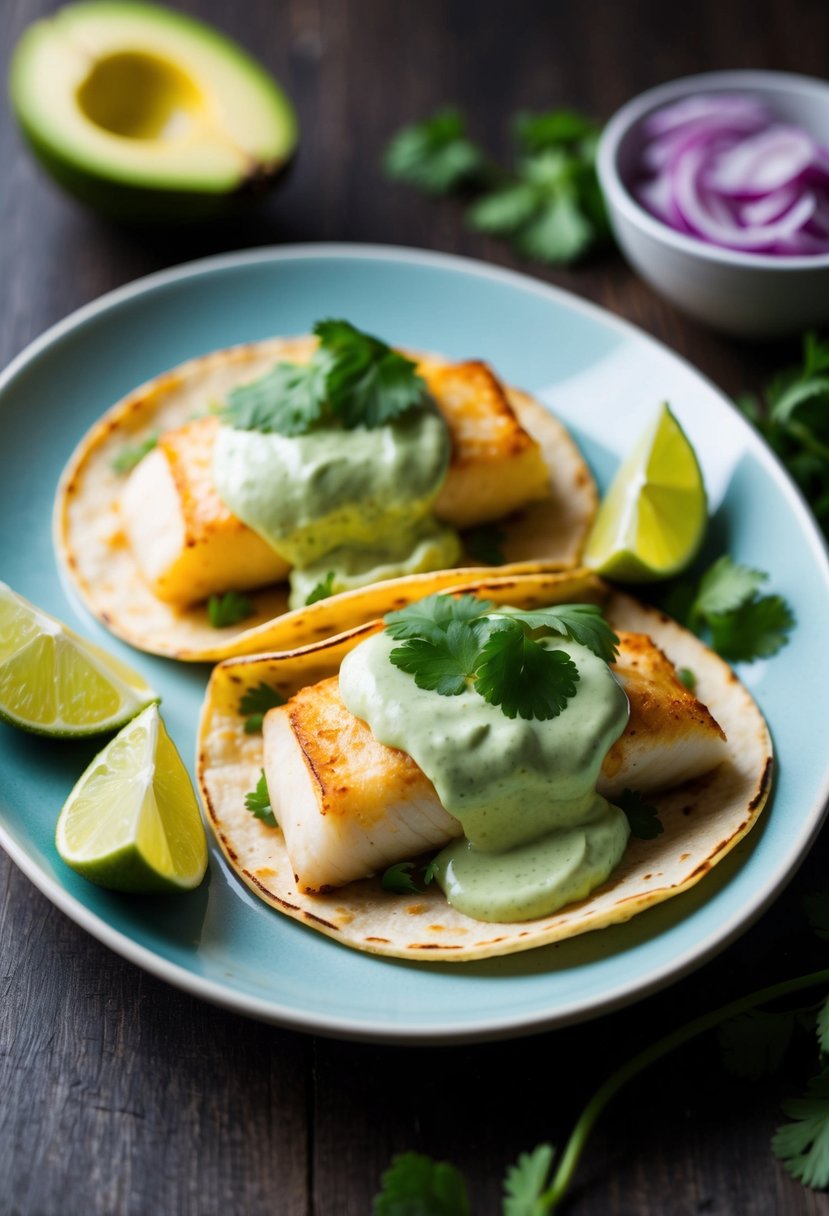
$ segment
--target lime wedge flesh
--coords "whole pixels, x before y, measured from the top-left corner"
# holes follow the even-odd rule
[[[62,861],[86,878],[109,889],[140,893],[191,890],[201,882],[207,866],[207,845],[195,793],[185,767],[163,724],[157,705],[151,704],[112,739],[81,776],[60,813],[56,831],[56,846]]]
[[[82,736],[119,728],[158,696],[134,671],[12,591],[6,584],[0,582],[0,717],[19,727],[46,735]]]
[[[703,477],[692,445],[667,405],[663,406],[619,469],[601,504],[583,554],[584,564],[602,574],[623,582],[645,582],[670,577],[685,568],[695,556],[703,537],[707,522],[707,501]]]

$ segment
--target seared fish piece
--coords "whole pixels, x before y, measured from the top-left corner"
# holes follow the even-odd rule
[[[365,722],[351,714],[341,700],[337,676],[301,690],[290,701],[267,714],[263,727],[266,776],[272,808],[285,837],[287,851],[301,891],[322,891],[374,873],[395,861],[411,858],[442,845],[461,833],[460,823],[442,807],[433,785],[408,754],[378,742]]]
[[[366,724],[349,712],[340,698],[336,676],[302,690],[285,705],[269,711],[264,722],[264,768],[272,803],[301,892],[322,891],[374,873],[389,865],[441,847],[461,834],[460,824],[442,806],[431,782],[407,754],[377,742]],[[664,653],[644,634],[621,633],[620,657],[615,669],[632,705],[628,726],[605,760],[598,788],[610,800],[628,786],[646,794],[677,785],[716,766],[725,756],[725,736],[707,709],[684,687]]]
[[[212,458],[219,420],[210,415],[165,434],[131,473],[120,501],[123,526],[140,571],[158,599],[181,606],[230,589],[245,590],[283,580],[290,567],[260,537],[234,516],[221,500],[212,482]],[[518,422],[503,386],[485,364],[476,361],[449,365],[426,361],[419,367],[452,435],[452,456],[447,478],[436,504],[436,515],[458,529],[489,522],[547,495],[549,476],[539,445]]]
[[[726,736],[707,708],[681,682],[672,663],[647,635],[635,633],[619,633],[621,643],[618,658],[613,668],[628,696],[630,707],[629,721],[623,734],[610,749],[603,764],[597,788],[599,793],[611,801],[629,787],[645,794],[673,788],[716,767],[727,756]]]

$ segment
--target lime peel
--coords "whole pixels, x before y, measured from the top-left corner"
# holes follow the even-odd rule
[[[618,470],[601,504],[586,544],[582,560],[585,565],[606,576],[624,582],[647,582],[670,577],[680,572],[693,560],[703,539],[707,522],[707,499],[702,472],[693,447],[667,404],[663,404]]]
[[[124,663],[78,635],[60,621],[41,610],[0,581],[0,719],[28,731],[53,736],[79,737],[117,729],[159,697],[150,686]]]
[[[59,816],[55,838],[56,848],[63,861],[84,878],[109,889],[133,893],[148,893],[193,890],[203,879],[207,865],[207,844],[198,804],[188,772],[165,727],[156,704],[151,704],[120,731],[92,761],[72,790]]]

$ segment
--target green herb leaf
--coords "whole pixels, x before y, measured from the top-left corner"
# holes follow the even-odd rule
[[[728,555],[723,555],[702,575],[692,610],[692,615],[707,619],[713,616],[729,613],[739,608],[753,598],[769,577],[766,573],[734,562]]]
[[[334,586],[335,572],[332,570],[327,572],[324,578],[314,586],[306,599],[306,606],[309,606],[334,594]]]
[[[810,1187],[821,1189],[829,1186],[829,1070],[809,1081],[806,1094],[801,1098],[784,1101],[782,1107],[785,1114],[793,1121],[779,1128],[772,1138],[772,1150],[782,1162],[788,1173]]]
[[[677,668],[677,677],[689,692],[694,693],[697,683],[697,677],[692,669],[686,667]]]
[[[476,690],[491,704],[498,705],[508,718],[548,720],[559,715],[576,692],[580,675],[575,663],[565,652],[547,649],[526,636],[520,624],[496,630],[490,635],[483,647],[477,666]]]
[[[253,604],[247,597],[235,591],[230,591],[222,595],[211,595],[208,601],[207,610],[210,625],[215,628],[230,627],[253,614]]]
[[[610,664],[617,658],[619,640],[603,616],[600,607],[590,604],[567,604],[559,606],[525,612],[510,613],[507,619],[519,621],[532,630],[545,629],[573,640],[589,649],[606,663]]]
[[[722,556],[704,573],[695,591],[687,581],[676,584],[665,598],[664,609],[699,634],[709,631],[712,647],[727,660],[748,662],[777,653],[788,640],[788,636],[795,623],[794,615],[785,600],[776,595],[760,595],[759,590],[769,578],[765,572],[736,563],[729,556]]]
[[[456,109],[447,107],[440,110],[430,118],[410,125],[400,130],[388,145],[383,162],[386,173],[392,178],[408,183],[428,193],[436,195],[449,193],[470,184],[484,175],[487,165],[486,157],[479,147],[468,138],[463,117]]]
[[[330,357],[326,378],[326,388],[332,408],[348,429],[359,425],[374,428],[399,416],[414,406],[423,404],[426,398],[426,385],[417,373],[415,363],[392,349],[382,341],[357,329],[345,320],[328,320],[317,323],[314,330],[320,339],[321,347]]]
[[[758,658],[773,656],[788,642],[788,635],[796,621],[788,604],[778,595],[763,597],[747,602],[730,614],[709,617],[713,648],[725,658],[731,661],[751,662]]]
[[[452,622],[471,623],[483,617],[495,608],[491,602],[471,595],[452,596],[439,594],[430,596],[409,605],[404,608],[387,614],[384,619],[386,630],[393,639],[400,640],[419,637],[438,641]]]
[[[463,536],[464,547],[470,556],[486,564],[495,565],[502,564],[506,561],[502,546],[507,538],[507,533],[496,525],[487,525],[467,531]]]
[[[496,170],[467,138],[461,116],[454,110],[443,110],[432,119],[403,129],[391,144],[385,162],[387,173],[433,194],[476,184],[484,191],[466,212],[471,227],[509,240],[521,255],[554,264],[571,262],[609,235],[610,229],[594,165],[599,129],[590,119],[569,110],[519,115],[515,125],[517,159],[513,173]]]
[[[306,433],[321,419],[327,401],[326,378],[328,360],[316,353],[308,364],[279,363],[258,380],[235,388],[229,393],[227,405],[220,411],[221,418],[235,429],[274,433],[290,437]]]
[[[255,817],[268,826],[274,827],[278,826],[276,818],[271,806],[264,770],[261,770],[261,775],[255,790],[248,792],[245,796],[245,807]]]
[[[425,889],[434,880],[437,869],[437,860],[434,859],[424,866],[419,866],[410,861],[401,862],[387,868],[381,876],[381,885],[385,890],[398,894],[422,894]],[[422,869],[422,887],[415,881],[415,875],[418,869]]]
[[[778,1071],[789,1048],[797,1022],[796,1016],[792,1012],[772,1013],[761,1010],[753,1010],[723,1023],[717,1032],[723,1064],[729,1072],[744,1079],[755,1081]]]
[[[239,713],[247,716],[244,726],[245,732],[249,734],[261,732],[264,715],[272,708],[284,704],[284,698],[277,690],[261,681],[258,685],[246,691],[239,702]]]
[[[445,696],[460,695],[467,686],[467,681],[474,676],[480,648],[478,635],[461,621],[452,621],[442,635],[432,640],[420,637],[410,638],[390,652],[389,658],[391,663],[408,674],[413,675],[418,688],[437,692]]]
[[[664,828],[658,816],[658,810],[653,806],[645,803],[640,793],[631,789],[625,789],[615,803],[627,818],[633,836],[640,839],[653,839],[662,834]]]
[[[116,474],[125,475],[133,470],[148,452],[154,449],[158,442],[158,437],[153,435],[136,444],[123,447],[111,462],[111,467]]]
[[[289,437],[305,434],[323,421],[336,419],[347,429],[363,426],[374,428],[394,419],[414,406],[423,405],[427,399],[425,383],[416,373],[416,364],[371,335],[362,332],[345,320],[328,320],[317,323],[314,330],[321,343],[307,364],[279,363],[257,381],[233,389],[220,413],[223,420],[236,429],[282,434]]]
[[[382,1191],[373,1199],[372,1216],[469,1216],[469,1203],[465,1183],[459,1171],[453,1165],[435,1161],[424,1155],[411,1152],[396,1156],[382,1178]]]
[[[550,1144],[538,1145],[531,1153],[521,1153],[516,1164],[509,1167],[504,1182],[503,1216],[545,1216],[550,1210],[550,1206],[543,1197],[556,1152]]]

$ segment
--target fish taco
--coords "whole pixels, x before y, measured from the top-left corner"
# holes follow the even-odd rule
[[[186,660],[209,660],[305,644],[374,618],[400,599],[415,599],[473,576],[485,577],[493,563],[506,573],[575,566],[596,510],[596,489],[588,468],[564,426],[527,393],[506,386],[485,362],[403,354],[343,321],[325,321],[310,336],[270,340],[207,354],[155,378],[121,400],[85,435],[66,468],[57,495],[54,529],[59,560],[86,604],[114,633],[141,649]]]
[[[231,867],[247,886],[273,908],[353,948],[395,957],[464,961],[532,948],[618,923],[693,886],[752,829],[768,798],[772,773],[771,739],[758,707],[729,667],[694,635],[660,612],[611,588],[586,571],[492,577],[389,613],[386,617],[293,652],[228,659],[215,668],[207,690],[199,729],[198,778],[207,817]]]

